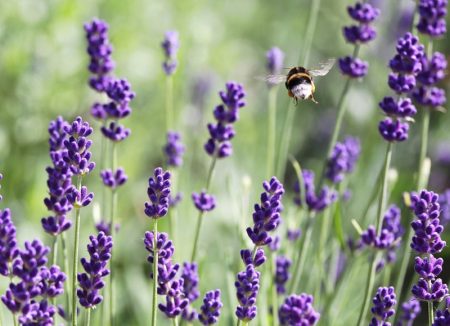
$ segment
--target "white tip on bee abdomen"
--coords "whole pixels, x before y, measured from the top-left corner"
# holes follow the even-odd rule
[[[312,86],[311,84],[303,83],[292,87],[291,91],[296,98],[303,99],[308,99],[312,94]]]

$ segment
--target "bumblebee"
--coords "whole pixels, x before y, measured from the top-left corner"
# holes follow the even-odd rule
[[[264,79],[270,84],[278,84],[284,81],[286,88],[288,91],[288,96],[292,97],[297,102],[300,100],[310,100],[317,104],[318,102],[315,100],[314,95],[316,88],[312,77],[321,76],[325,76],[331,69],[335,63],[335,59],[330,59],[325,62],[320,64],[318,68],[312,69],[307,69],[300,66],[291,68],[287,75],[269,75]]]

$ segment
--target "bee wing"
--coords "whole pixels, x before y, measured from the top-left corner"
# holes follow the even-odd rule
[[[331,58],[326,61],[321,63],[314,69],[312,69],[308,71],[310,75],[315,76],[325,76],[330,71],[334,64],[336,60],[333,58]]]
[[[271,84],[278,84],[284,82],[286,79],[286,75],[266,75],[268,76],[257,77],[258,80],[261,80]]]

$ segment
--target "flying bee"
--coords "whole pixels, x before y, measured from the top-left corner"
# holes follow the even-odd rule
[[[327,61],[320,63],[318,67],[313,69],[307,69],[300,66],[291,68],[287,75],[270,75],[264,78],[270,84],[278,84],[284,81],[290,97],[294,98],[297,104],[299,99],[304,100],[310,99],[312,101],[317,104],[318,102],[315,100],[314,95],[316,88],[312,77],[325,76],[329,72],[335,63],[335,59],[328,59]]]

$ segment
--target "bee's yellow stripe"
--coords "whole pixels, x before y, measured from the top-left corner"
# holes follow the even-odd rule
[[[298,78],[305,77],[309,79],[310,80],[311,80],[311,76],[309,74],[305,73],[296,73],[289,77],[289,79],[287,81],[288,84],[293,78]]]

